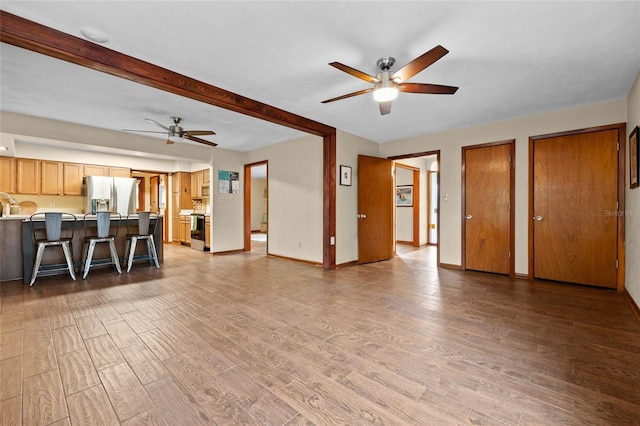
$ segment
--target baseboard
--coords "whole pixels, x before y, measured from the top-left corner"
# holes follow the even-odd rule
[[[462,269],[461,265],[451,264],[444,263],[440,263],[438,266],[442,268],[449,269],[461,270]]]
[[[287,260],[304,263],[316,266],[323,266],[323,264],[322,263],[306,260],[293,258],[274,254],[267,254],[268,257],[272,257]]]
[[[211,252],[212,255],[225,255],[242,253],[245,251],[242,249],[238,249],[236,250],[223,251],[215,252]]]
[[[413,245],[413,241],[396,240],[397,245],[398,244],[402,244]]]
[[[356,266],[358,265],[358,261],[356,260],[352,261],[339,264],[336,265],[336,268],[340,268],[347,267]]]
[[[525,274],[517,273],[513,276],[517,279],[529,280],[529,278],[528,274]]]
[[[626,298],[631,308],[631,309],[638,321],[640,321],[640,308],[636,303],[627,290],[625,288],[624,293]]]

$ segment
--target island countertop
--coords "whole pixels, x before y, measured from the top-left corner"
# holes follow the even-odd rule
[[[29,215],[9,215],[0,219],[0,281],[21,279],[28,284],[31,276],[34,256],[34,246]],[[84,243],[84,214],[76,213],[76,221],[68,220],[63,221],[63,229],[73,226],[74,232],[72,244],[74,264],[79,271],[82,255]],[[123,257],[126,243],[127,224],[131,228],[129,232],[134,232],[137,222],[137,215],[130,215],[128,221],[126,216],[121,219],[117,232],[116,245],[119,257]],[[159,214],[154,236],[159,261],[163,262],[163,225],[164,217]],[[65,262],[61,251],[47,249],[42,264],[48,263],[55,264]],[[95,216],[87,220],[88,228],[95,228]],[[96,252],[95,258],[106,257],[109,255]],[[113,217],[112,224],[117,221],[117,217]],[[139,245],[141,252],[145,245]],[[41,222],[40,227],[43,227],[43,219]]]

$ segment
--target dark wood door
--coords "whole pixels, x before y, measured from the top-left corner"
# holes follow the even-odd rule
[[[618,171],[618,130],[604,130],[585,133],[566,135],[532,140],[533,182],[533,218],[533,277],[612,288],[616,288],[617,268],[617,215],[612,213],[617,211]]]
[[[464,221],[465,269],[504,274],[511,274],[511,240],[511,209],[512,159],[513,143],[463,148],[464,173],[465,215]]]
[[[358,160],[358,263],[366,263],[393,258],[394,246],[393,218],[394,208],[394,196],[393,161],[386,159],[359,155]]]

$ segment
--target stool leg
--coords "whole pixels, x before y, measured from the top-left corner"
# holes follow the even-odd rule
[[[156,250],[155,247],[153,236],[150,236],[147,240],[148,251],[152,257],[156,267],[159,269],[160,268]]]
[[[109,245],[112,261],[114,264],[119,274],[123,273],[122,272],[120,265],[120,263],[115,245],[115,243],[113,239],[109,239]]]
[[[36,279],[37,275],[42,259],[45,246],[44,244],[38,244],[37,252],[35,261],[30,282],[31,287],[34,283]]]
[[[127,261],[131,247],[131,239],[128,237],[127,237],[123,260],[122,264],[122,268],[125,269],[127,265]]]
[[[90,267],[94,250],[96,242],[93,240],[91,240],[88,245],[87,252],[85,256],[85,261],[83,265],[83,277],[81,278],[85,279],[88,274]]]
[[[74,281],[76,280],[74,268],[71,253],[69,242],[65,241],[66,242],[62,242],[62,247],[65,257],[69,271],[70,275]]]
[[[130,247],[130,251],[126,254],[128,254],[127,259],[127,268],[126,272],[129,273],[132,266],[133,260],[138,239],[134,236],[132,236],[131,238]]]

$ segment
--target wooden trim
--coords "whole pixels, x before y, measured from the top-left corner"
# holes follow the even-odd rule
[[[573,130],[547,134],[531,136],[529,138],[529,227],[528,237],[529,241],[528,247],[529,267],[528,275],[529,279],[534,279],[534,243],[533,239],[534,195],[534,176],[533,172],[534,160],[534,144],[536,140],[565,136],[582,134],[610,130],[617,130],[618,134],[618,211],[625,212],[626,147],[626,123],[616,123],[613,124]],[[618,266],[616,282],[616,288],[619,293],[625,290],[625,215],[620,213],[617,217],[617,236]]]
[[[627,300],[634,315],[639,322],[640,320],[640,308],[630,294],[625,288],[623,292]]]
[[[462,266],[460,265],[444,263],[440,263],[438,266],[442,268],[448,269],[461,270],[462,270]]]
[[[323,268],[330,270],[335,269],[336,265],[336,248],[335,243],[336,225],[336,135],[335,132],[333,134],[325,135],[323,139],[323,240]],[[334,240],[332,245],[332,239]]]
[[[351,262],[347,262],[336,265],[336,268],[341,268],[355,266],[359,265],[358,261],[349,261]]]
[[[404,244],[414,246],[414,245],[413,241],[396,240],[396,244]]]
[[[461,193],[462,206],[461,225],[461,268],[466,270],[466,186],[465,182],[466,172],[466,158],[465,154],[468,149],[482,148],[494,146],[506,145],[510,145],[510,154],[511,158],[510,171],[510,218],[509,241],[509,248],[511,255],[509,262],[509,276],[515,277],[515,139],[498,141],[462,147],[462,164],[461,168],[462,172]]]
[[[251,251],[251,165],[245,165],[244,168],[244,221],[243,226],[244,230],[243,235],[244,244],[243,251],[246,252]]]
[[[412,213],[412,241],[410,243],[415,247],[420,247],[420,173],[420,168],[396,162],[395,164],[396,168],[396,178],[397,176],[397,166],[412,171],[413,198]],[[425,170],[425,174],[430,171]]]
[[[243,253],[243,250],[241,249],[237,249],[233,250],[221,251],[215,252],[211,252],[212,255],[219,256],[226,255]]]
[[[518,273],[514,274],[514,276],[516,279],[530,280],[530,279],[528,275],[529,274],[524,274]]]
[[[275,254],[268,254],[267,256],[296,262],[303,263],[316,266],[323,266],[321,263],[312,261],[294,258],[279,255]]]
[[[96,44],[0,10],[0,41],[19,47],[102,72],[212,105],[315,135],[324,137],[324,154],[323,169],[324,179],[323,248],[323,264],[326,269],[335,269],[335,245],[330,245],[331,237],[335,237],[335,186],[336,132],[335,128],[240,95],[127,55],[112,50]]]

